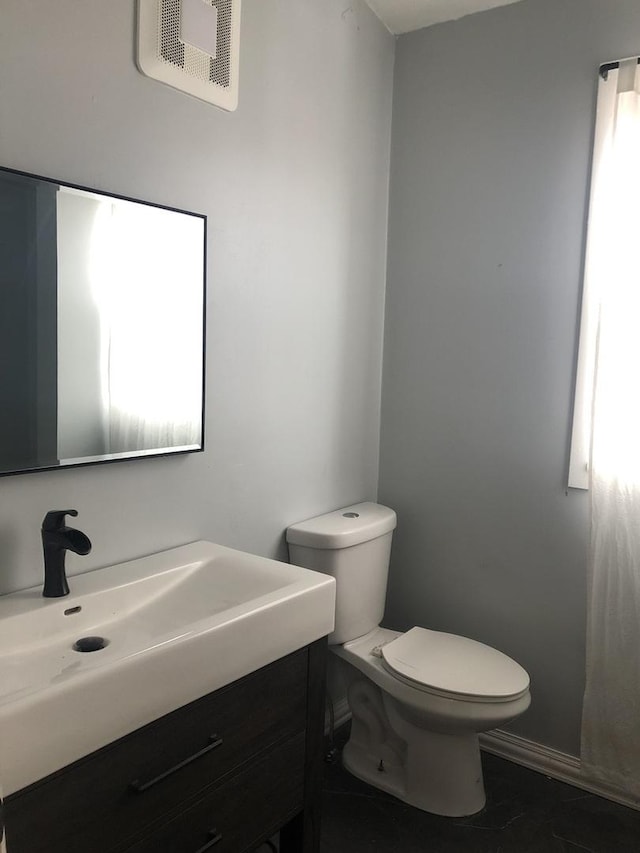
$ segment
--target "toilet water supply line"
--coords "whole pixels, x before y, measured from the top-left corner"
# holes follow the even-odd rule
[[[329,717],[327,737],[328,735],[328,746],[325,755],[325,763],[333,763],[337,760],[338,754],[338,750],[335,746],[334,740],[335,724],[335,719],[334,702],[331,695],[327,690],[326,695],[326,707]]]

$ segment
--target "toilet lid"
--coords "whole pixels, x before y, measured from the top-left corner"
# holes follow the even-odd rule
[[[458,694],[462,696],[501,699],[511,698],[523,693],[529,688],[529,676],[521,666],[506,655],[482,643],[460,636],[415,627],[382,647],[381,652],[387,667],[404,679],[439,692]]]

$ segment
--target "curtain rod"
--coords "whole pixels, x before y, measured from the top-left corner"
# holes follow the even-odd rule
[[[614,62],[606,63],[600,66],[599,71],[600,76],[606,81],[607,80],[609,71],[616,69],[618,69],[620,65],[620,61],[616,61]],[[640,66],[640,56],[637,60],[637,62]]]

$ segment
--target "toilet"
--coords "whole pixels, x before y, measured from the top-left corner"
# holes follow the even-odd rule
[[[391,543],[397,516],[392,509],[366,501],[292,525],[286,533],[291,563],[332,575],[336,580],[335,630],[329,637],[330,650],[349,665],[348,701],[352,717],[351,736],[343,751],[343,764],[353,775],[415,807],[439,815],[460,817],[473,814],[484,808],[485,798],[478,734],[500,726],[524,712],[530,704],[529,677],[526,671],[504,653],[470,639],[417,626],[403,633],[379,627],[384,610]]]

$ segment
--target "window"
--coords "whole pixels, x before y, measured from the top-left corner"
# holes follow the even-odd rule
[[[640,110],[640,59],[635,58],[604,66],[600,69],[581,325],[569,481],[571,487],[588,489],[596,463],[601,476],[611,477],[640,486]]]

